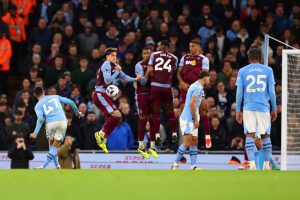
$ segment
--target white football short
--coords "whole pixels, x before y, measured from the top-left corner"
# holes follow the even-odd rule
[[[67,128],[67,122],[65,121],[56,121],[54,122],[46,123],[46,134],[47,138],[51,140],[55,139],[59,141],[63,141]]]
[[[194,122],[192,121],[184,120],[180,118],[179,123],[180,121],[180,128],[183,135],[187,135],[192,134],[192,136],[194,136],[198,137],[198,128],[195,128]]]
[[[271,120],[270,113],[268,112],[249,111],[246,110],[244,111],[243,112],[244,130],[245,133],[256,133],[256,137],[260,138],[260,135],[269,134],[270,134],[271,126]]]

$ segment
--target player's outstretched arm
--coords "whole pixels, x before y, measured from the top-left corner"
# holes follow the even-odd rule
[[[70,99],[63,97],[59,96],[59,99],[60,103],[70,105],[75,114],[80,118],[82,115],[81,111],[80,113],[75,103]]]
[[[43,112],[37,108],[35,108],[35,110],[37,117],[37,121],[36,126],[34,132],[30,134],[30,138],[31,138],[35,139],[37,136],[37,135],[39,132],[43,124],[44,120],[43,116]]]
[[[142,77],[141,76],[137,76],[136,78],[131,77],[127,75],[122,71],[120,71],[120,78],[128,82],[133,82],[142,80]]]
[[[193,117],[194,121],[195,128],[199,128],[199,119],[197,113],[198,112],[197,107],[197,103],[198,97],[200,94],[200,92],[198,91],[194,91],[193,94],[190,105],[191,113]]]
[[[145,76],[143,68],[140,63],[137,63],[135,67],[135,75],[138,77],[142,77],[142,80],[141,78],[140,82],[142,85],[146,85],[146,84],[148,80],[149,74],[147,77]]]

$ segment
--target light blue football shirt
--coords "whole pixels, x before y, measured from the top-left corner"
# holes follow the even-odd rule
[[[198,80],[191,85],[190,86],[187,93],[185,103],[184,108],[180,117],[180,118],[184,120],[192,121],[194,120],[192,114],[190,104],[193,96],[194,96],[198,97],[196,105],[196,110],[197,108],[196,114],[198,115],[198,119],[200,119],[199,112],[199,110],[198,112],[201,102],[203,95],[204,97],[204,92],[203,87],[199,82]]]
[[[239,70],[238,76],[236,84],[237,85],[236,106],[236,111],[241,113],[241,105],[243,100],[243,110],[263,112],[270,112],[270,102],[272,107],[272,111],[276,111],[276,103],[275,84],[273,72],[272,68],[258,63],[254,63],[248,65],[244,67]]]

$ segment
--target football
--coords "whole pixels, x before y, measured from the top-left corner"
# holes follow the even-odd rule
[[[118,95],[119,93],[119,88],[117,86],[113,85],[109,85],[106,90],[107,95],[112,98]]]

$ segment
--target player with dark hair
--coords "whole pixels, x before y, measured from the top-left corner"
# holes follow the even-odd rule
[[[37,116],[37,121],[36,126],[34,132],[30,134],[30,138],[36,138],[41,128],[45,119],[46,122],[46,135],[48,139],[49,143],[49,152],[47,156],[47,160],[45,162],[40,168],[42,169],[46,168],[49,163],[53,160],[57,169],[61,169],[58,162],[57,151],[60,145],[64,138],[67,128],[67,120],[63,109],[61,104],[67,104],[71,106],[76,115],[80,118],[82,114],[78,109],[73,101],[67,98],[56,95],[49,95],[45,96],[45,90],[41,87],[36,87],[34,90],[34,96],[39,100],[35,107],[35,111]]]
[[[191,85],[188,90],[186,97],[184,108],[180,117],[180,128],[182,132],[183,136],[183,143],[179,146],[174,164],[173,164],[171,169],[174,170],[178,169],[179,165],[179,162],[188,148],[190,153],[191,163],[191,170],[198,170],[202,169],[196,166],[197,158],[197,143],[193,142],[198,140],[198,132],[200,116],[199,115],[199,109],[202,99],[204,95],[204,87],[209,81],[209,73],[206,71],[202,71],[198,76],[198,80]]]
[[[152,102],[150,92],[151,87],[150,82],[150,78],[148,77],[143,79],[139,82],[137,84],[136,94],[136,98],[139,115],[138,138],[139,143],[138,152],[146,158],[150,158],[149,154],[146,152],[144,142],[143,142],[146,129],[146,124],[148,120],[150,123],[150,127],[152,126],[152,122],[150,114],[152,113]],[[144,76],[147,70],[147,66],[150,58],[151,53],[151,49],[147,47],[146,47],[142,50],[142,54],[143,60],[137,63],[135,67],[135,72],[137,76]],[[150,132],[150,147],[149,152],[154,156],[152,157],[157,157],[157,154],[155,150],[155,136],[154,132]]]
[[[209,59],[200,53],[201,49],[201,45],[199,39],[195,39],[190,41],[189,46],[190,53],[182,57],[180,61],[177,73],[177,77],[179,81],[180,90],[181,94],[180,103],[181,110],[183,110],[185,103],[186,96],[189,86],[195,82],[198,78],[199,73],[203,71],[209,71]],[[200,107],[200,120],[204,128],[206,148],[210,148],[211,146],[210,129],[210,125],[208,117],[206,112],[206,108],[205,99],[202,99]],[[196,143],[199,141],[194,141],[192,142]]]
[[[245,148],[250,163],[249,170],[256,170],[257,167],[254,160],[257,149],[255,145],[255,137],[262,138],[262,148],[264,152],[264,164],[263,166],[264,170],[270,170],[270,161],[272,150],[272,146],[270,136],[271,120],[275,121],[277,117],[277,112],[275,86],[274,87],[275,82],[272,68],[259,63],[261,59],[261,50],[253,46],[248,53],[248,57],[250,64],[240,69],[238,75],[237,81],[236,108],[236,119],[241,125],[244,118],[244,132],[246,137]],[[243,101],[243,110],[241,106]],[[271,108],[269,107],[271,102]],[[271,116],[270,113],[270,108],[271,110]]]

